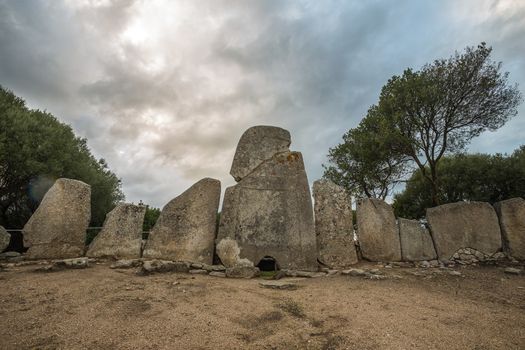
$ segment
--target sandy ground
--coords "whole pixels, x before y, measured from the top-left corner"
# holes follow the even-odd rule
[[[81,270],[70,270],[48,273],[33,272],[35,266],[11,267],[0,272],[0,349],[477,349],[525,349],[525,276],[504,275],[502,267],[471,267],[460,270],[464,276],[454,276],[438,269],[395,268],[381,270],[389,277],[384,280],[370,280],[362,277],[340,276],[305,279],[283,279],[297,281],[298,290],[271,290],[260,287],[261,279],[238,280],[199,275],[169,273],[144,276],[135,275],[134,270],[111,270],[106,263]]]

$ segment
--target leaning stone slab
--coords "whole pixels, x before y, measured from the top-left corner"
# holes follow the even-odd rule
[[[4,228],[3,226],[0,226],[0,253],[4,251],[9,245],[11,236],[10,235]]]
[[[437,254],[440,260],[450,260],[457,251],[463,248],[471,248],[489,256],[497,252],[501,247],[501,234],[497,216],[495,210],[490,204],[483,202],[458,202],[443,205],[436,207],[427,209],[426,215],[434,241]]]
[[[281,269],[317,270],[316,247],[316,240],[310,191],[301,152],[283,152],[275,155],[270,159],[264,162],[236,185],[226,189],[221,216],[217,241],[217,253],[223,264],[228,267],[239,265],[257,265],[262,258],[273,257]]]
[[[414,261],[435,260],[437,256],[435,251],[433,242],[428,229],[421,225],[420,221],[414,220],[410,220],[402,218],[398,218],[402,257],[403,261]]]
[[[142,238],[142,229],[146,208],[145,206],[123,203],[119,203],[111,212],[107,214],[103,228],[90,245],[86,255],[89,257],[101,258],[99,257],[109,257],[117,259],[136,259],[140,258]]]
[[[392,207],[382,200],[378,199],[366,198],[359,200],[357,208],[357,218],[358,230],[357,234],[360,245],[363,258],[372,261],[401,261],[401,250],[398,229]]]
[[[496,211],[498,215],[501,229],[503,244],[505,249],[514,259],[525,260],[525,200],[522,198],[514,198],[499,202],[494,205]]]
[[[220,181],[209,178],[205,178],[196,183],[183,193],[168,203],[163,209],[155,225],[150,233],[142,257],[149,258],[185,261],[212,264],[213,257],[217,215],[221,190]]]
[[[291,140],[290,133],[282,128],[271,126],[256,126],[250,128],[244,132],[237,146],[230,173],[237,182],[241,180],[249,174],[262,163],[270,159],[277,153],[289,151]]]
[[[84,254],[85,237],[91,214],[90,202],[91,192],[90,186],[80,181],[62,178],[57,180],[45,195],[38,208],[23,228],[24,244],[28,249],[26,256],[32,259],[54,259],[78,257]]]
[[[352,217],[351,198],[343,188],[328,180],[316,180],[313,185],[313,189],[316,236],[317,240],[318,258],[321,263],[331,268],[343,268],[357,263],[358,260],[353,238],[353,226]]]

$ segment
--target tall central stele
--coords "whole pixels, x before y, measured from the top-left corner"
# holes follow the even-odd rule
[[[317,270],[316,247],[316,239],[310,190],[301,153],[290,151],[291,136],[289,132],[281,128],[270,126],[256,126],[247,130],[242,136],[238,144],[230,173],[238,183],[226,189],[221,216],[217,241],[217,253],[223,264],[228,267],[239,265],[255,266],[264,258],[273,257],[281,269]]]

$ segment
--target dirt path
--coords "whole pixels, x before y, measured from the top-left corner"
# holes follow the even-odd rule
[[[383,270],[388,277],[384,280],[371,280],[360,277],[340,276],[293,280],[300,286],[297,290],[273,290],[261,288],[258,280],[238,280],[186,274],[160,274],[138,277],[133,270],[112,270],[106,265],[98,265],[84,270],[69,270],[50,273],[34,273],[34,266],[14,267],[0,272],[0,349],[477,349],[525,349],[525,277],[507,275],[498,267],[473,267],[461,270],[463,276],[454,276],[438,269],[393,268]],[[414,275],[418,270],[422,275]]]

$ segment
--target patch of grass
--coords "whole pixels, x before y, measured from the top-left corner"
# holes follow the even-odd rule
[[[278,271],[261,271],[260,273],[260,277],[266,279],[273,279],[277,272]]]
[[[286,299],[276,304],[276,307],[281,309],[287,313],[295,317],[300,318],[304,318],[307,316],[306,315],[303,308],[300,304],[295,301],[290,299]]]

